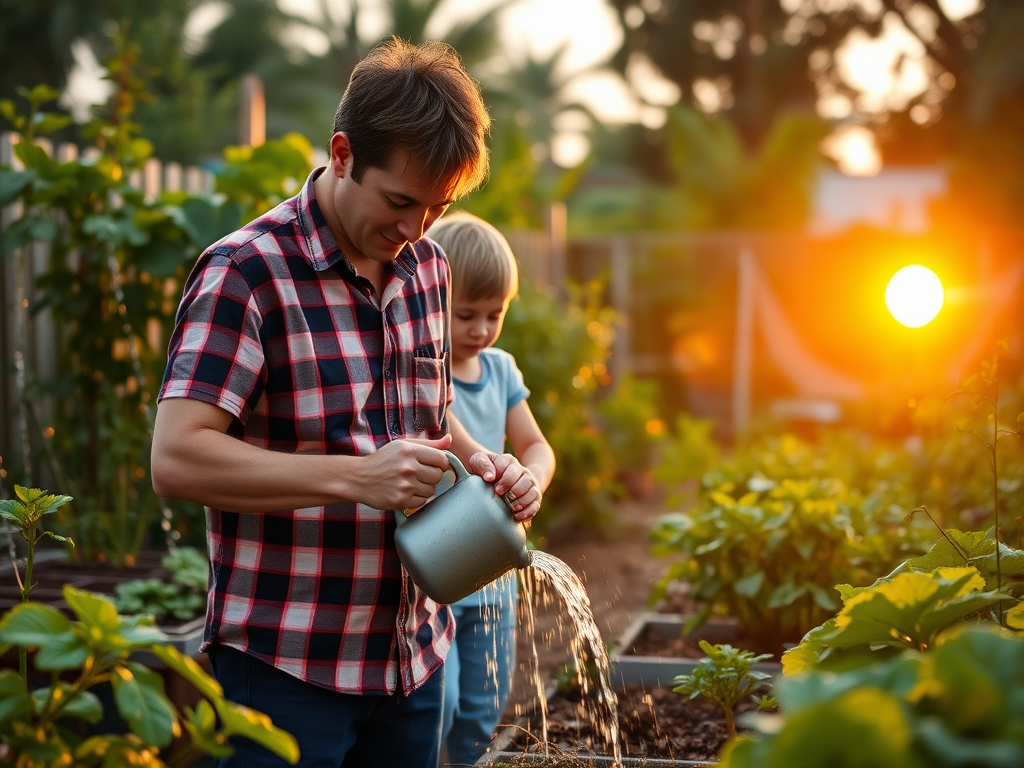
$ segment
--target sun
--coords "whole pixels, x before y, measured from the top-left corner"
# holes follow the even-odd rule
[[[933,271],[921,265],[912,265],[900,269],[889,281],[885,294],[886,305],[896,320],[905,326],[915,328],[924,326],[934,319],[943,305],[944,295],[942,283]]]

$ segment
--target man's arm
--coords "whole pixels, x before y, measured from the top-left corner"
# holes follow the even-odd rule
[[[170,398],[159,403],[154,431],[152,455],[153,488],[159,496],[193,501],[216,509],[256,513],[286,510],[344,502],[360,502],[379,509],[417,508],[430,498],[448,463],[443,451],[451,441],[449,436],[436,440],[398,440],[365,457],[282,453],[259,448],[226,434],[233,417],[227,412],[210,404],[186,398]]]

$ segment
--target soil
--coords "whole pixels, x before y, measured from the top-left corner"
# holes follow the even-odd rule
[[[722,711],[714,703],[701,699],[690,700],[666,687],[649,689],[638,686],[628,686],[617,691],[620,732],[619,742],[623,757],[705,761],[714,761],[729,736]],[[585,696],[575,687],[568,691],[559,691],[549,700],[548,723],[548,752],[553,754],[580,756],[588,754],[612,755],[613,749],[599,727],[594,724],[593,711],[601,707],[593,693]],[[542,733],[539,717],[525,717],[523,732],[507,752],[543,752],[536,735]],[[754,709],[754,704],[739,707],[740,712]]]

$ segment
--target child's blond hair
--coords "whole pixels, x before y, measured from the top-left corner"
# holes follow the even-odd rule
[[[515,296],[518,290],[518,270],[516,261],[508,241],[495,227],[478,217],[462,211],[453,211],[438,219],[426,233],[441,246],[448,258],[452,273],[452,295],[466,301],[497,297],[508,298]]]

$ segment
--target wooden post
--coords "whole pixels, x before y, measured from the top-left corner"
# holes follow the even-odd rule
[[[613,308],[618,316],[617,329],[612,347],[611,362],[611,373],[613,380],[617,382],[631,371],[631,343],[630,302],[632,289],[631,278],[630,252],[626,239],[620,236],[613,239],[611,243],[611,278],[610,291]]]
[[[238,127],[239,133],[239,144],[243,146],[258,146],[265,142],[265,101],[263,83],[257,75],[250,73],[243,76],[241,83],[240,94]]]
[[[734,436],[740,436],[746,431],[749,424],[751,405],[753,342],[755,319],[755,290],[756,266],[755,255],[749,246],[743,246],[738,254],[737,273],[737,299],[732,404],[732,427]]]
[[[559,293],[564,295],[567,275],[567,211],[564,203],[559,201],[551,204],[548,213],[548,233],[550,244],[550,263],[548,271],[550,278],[550,283]]]

